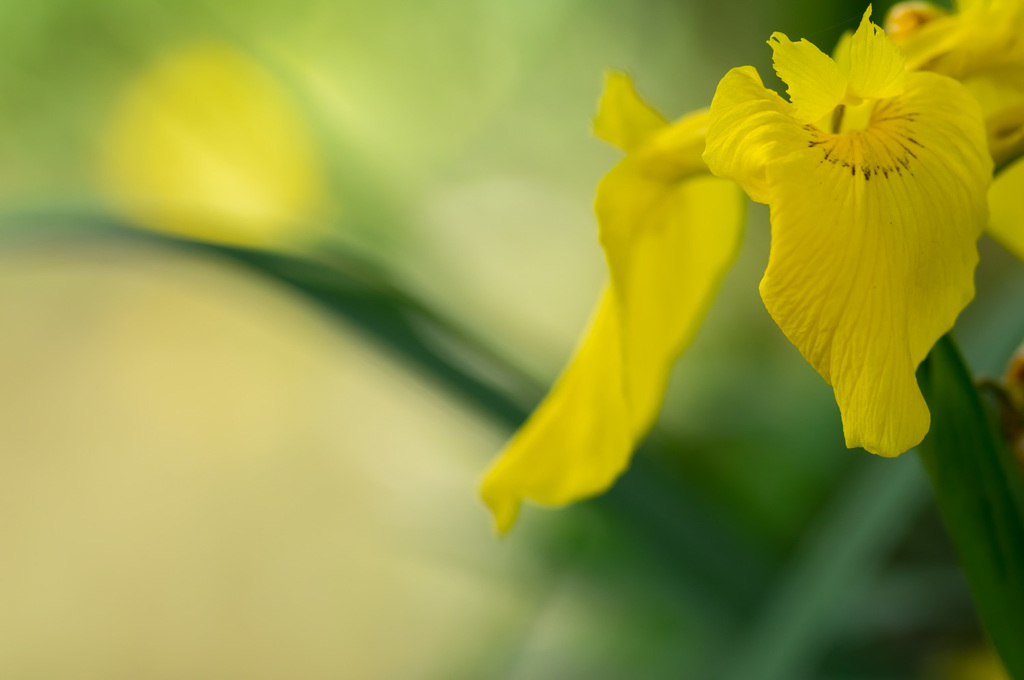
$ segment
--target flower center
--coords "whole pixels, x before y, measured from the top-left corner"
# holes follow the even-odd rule
[[[818,150],[822,155],[820,162],[848,170],[851,175],[870,180],[874,177],[888,178],[914,174],[914,166],[918,159],[918,153],[923,147],[914,136],[913,126],[918,114],[903,109],[898,99],[872,100],[856,106],[842,105],[836,107],[828,125],[806,125],[805,129],[810,132],[808,147]]]

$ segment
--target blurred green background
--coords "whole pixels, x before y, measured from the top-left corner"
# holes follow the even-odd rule
[[[774,326],[756,292],[769,247],[767,209],[751,204],[746,242],[699,335],[676,369],[662,419],[627,475],[607,496],[556,513],[529,508],[509,538],[496,540],[474,488],[483,468],[557,375],[582,329],[606,275],[591,208],[594,186],[619,156],[588,133],[605,68],[627,70],[644,96],[671,118],[707,105],[727,69],[751,63],[777,88],[765,40],[776,29],[828,49],[865,9],[860,2],[486,0],[286,1],[40,0],[0,4],[0,473],[0,676],[15,678],[470,678],[537,679],[690,678],[732,680],[998,678],[920,465],[912,453],[892,461],[845,449],[832,392]],[[281,104],[287,139],[308,140],[309,156],[286,158],[240,195],[290,211],[270,229],[280,241],[256,250],[173,237],[177,217],[155,216],[145,182],[151,177],[183,177],[175,195],[186,200],[261,163],[274,134],[245,126]],[[223,49],[251,68],[266,97],[246,104],[241,76],[196,84],[193,123],[216,119],[230,151],[257,154],[232,169],[196,129],[179,128],[148,156],[149,138],[132,134],[128,101],[153,101],[154,121],[181,111],[153,94],[148,75],[199,46]],[[985,239],[976,300],[958,323],[957,337],[976,372],[997,376],[1024,332],[1016,301],[1024,291],[1024,267]],[[292,162],[304,164],[303,197],[290,203],[276,194]],[[117,150],[140,151],[150,167],[124,165]],[[242,229],[245,205],[215,216]],[[890,3],[875,4],[877,22]]]

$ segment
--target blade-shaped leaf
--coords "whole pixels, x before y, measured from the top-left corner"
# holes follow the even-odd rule
[[[946,335],[934,348],[917,373],[932,415],[931,431],[918,449],[932,482],[937,502],[968,579],[981,619],[1012,677],[1024,679],[1024,511],[1024,484],[1019,467],[1004,440],[991,406],[977,391],[953,341]]]

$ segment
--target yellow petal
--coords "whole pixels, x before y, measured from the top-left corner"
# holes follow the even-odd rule
[[[1000,173],[993,183],[989,193],[990,217],[988,232],[1018,258],[1024,261],[1024,203],[1021,199],[1024,194],[1024,160],[1019,160]]]
[[[983,114],[990,123],[990,128],[994,121],[990,120],[995,117],[1008,117],[1006,121],[1000,123],[998,127],[1005,131],[1015,114],[1010,111],[1024,107],[1024,62],[1019,69],[991,69],[981,74],[974,75],[963,82],[981,106]],[[1000,132],[1000,136],[1006,136],[1006,132]]]
[[[1024,155],[1024,100],[1014,105],[1008,105],[987,116],[986,127],[987,125],[989,150],[997,169],[1001,170]]]
[[[626,152],[636,149],[655,132],[664,127],[667,123],[663,117],[639,97],[628,75],[618,72],[610,71],[605,74],[605,87],[599,103],[599,110],[592,126],[596,136]]]
[[[847,91],[847,80],[835,62],[806,39],[795,43],[783,34],[775,32],[768,41],[773,50],[773,60],[776,73],[788,86],[787,92],[793,105],[794,115],[800,122],[807,123],[819,120],[843,101]]]
[[[954,9],[959,13],[983,10],[1001,5],[1010,4],[1002,0],[953,0]],[[1010,0],[1011,3],[1017,0]]]
[[[963,86],[950,79],[927,73],[908,74],[904,96],[879,102],[868,129],[833,135],[809,129],[805,152],[768,168],[772,231],[770,262],[760,287],[765,305],[785,334],[834,389],[843,419],[847,446],[861,446],[880,455],[894,456],[917,444],[928,430],[929,414],[914,375],[916,367],[973,296],[973,272],[977,259],[976,240],[986,220],[986,196],[992,167],[986,148],[980,109]]]
[[[768,188],[766,182],[766,168],[787,154],[802,150],[806,145],[806,129],[793,118],[792,107],[774,92],[765,88],[754,67],[732,68],[720,82],[711,105],[706,147],[703,158],[713,174],[736,181],[755,202],[768,203]]]
[[[741,240],[744,202],[739,188],[733,183],[709,175],[666,177],[660,155],[638,154],[624,159],[599,185],[595,206],[611,275],[612,285],[620,304],[623,351],[626,368],[624,382],[634,432],[640,437],[648,430],[658,414],[672,365],[696,332],[725,272],[734,260]],[[677,139],[699,140],[688,155],[699,163],[706,113],[676,123]],[[673,153],[669,145],[650,144],[667,158],[686,158],[685,146]],[[666,137],[672,137],[672,130],[666,130]]]
[[[528,498],[547,505],[563,505],[604,491],[627,467],[634,443],[623,392],[620,327],[614,294],[606,288],[587,333],[569,365],[548,395],[514,436],[486,473],[480,489],[481,496],[493,513],[497,530],[503,534],[514,525],[522,500]]]
[[[646,434],[658,414],[673,362],[693,337],[724,274],[736,255],[743,222],[743,199],[738,186],[707,174],[701,158],[707,114],[700,112],[655,133],[640,149],[626,157],[599,185],[595,206],[612,278],[588,334],[556,386],[511,441],[485,477],[480,493],[493,512],[499,532],[511,528],[523,499],[558,506],[597,494],[607,489],[626,468],[636,443]]]
[[[284,89],[262,67],[226,46],[202,45],[171,54],[132,82],[116,110],[103,146],[102,175],[104,190],[117,209],[138,226],[190,238],[253,246],[269,246],[287,240],[315,214],[323,195],[322,174],[310,135]]]
[[[881,28],[871,22],[871,8],[870,5],[863,15],[861,23],[850,42],[850,67],[848,72],[849,94],[864,99],[887,98],[894,97],[903,93],[905,86],[904,58],[901,49],[889,39]]]

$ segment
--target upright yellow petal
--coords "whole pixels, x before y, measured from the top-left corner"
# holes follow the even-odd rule
[[[497,531],[504,533],[514,525],[522,500],[528,498],[547,505],[563,505],[604,491],[627,467],[635,443],[622,388],[623,369],[616,298],[610,289],[605,289],[589,329],[570,363],[549,394],[515,435],[486,473],[480,489],[481,496],[493,513]]]
[[[849,30],[843,32],[834,47],[831,55],[842,73],[849,74],[851,67],[851,48],[854,32]]]
[[[795,43],[783,34],[775,32],[767,43],[772,47],[774,68],[779,77],[788,85],[787,91],[793,105],[794,115],[798,121],[805,123],[817,121],[843,101],[847,92],[847,80],[835,62],[806,39]]]
[[[605,87],[599,103],[599,109],[593,124],[594,133],[600,138],[628,153],[640,146],[655,132],[666,126],[667,122],[662,116],[639,97],[628,75],[620,72],[610,71],[605,74]]]
[[[958,314],[973,296],[973,273],[977,258],[975,242],[986,220],[985,196],[991,174],[980,109],[964,88],[954,81],[930,73],[908,74],[905,95],[878,103],[868,129],[833,135],[809,129],[806,153],[791,155],[787,161],[768,167],[773,241],[769,263],[760,288],[767,309],[790,340],[833,387],[842,414],[847,444],[890,457],[918,444],[929,428],[929,413],[915,380],[915,370],[937,339],[951,328]]]
[[[510,529],[523,499],[556,506],[598,494],[608,488],[626,468],[636,443],[646,434],[658,414],[673,362],[693,337],[727,268],[735,258],[741,235],[744,201],[736,185],[709,175],[701,159],[707,115],[700,112],[653,133],[610,172],[597,188],[596,210],[612,279],[589,331],[567,370],[487,473],[480,492],[494,514],[499,532]]]
[[[197,45],[175,52],[142,73],[130,84],[118,104],[102,146],[102,187],[116,209],[138,226],[189,238],[250,246],[271,246],[290,240],[318,212],[325,193],[322,172],[309,131],[284,88],[260,65],[225,45]]]
[[[871,22],[871,8],[870,4],[863,16],[859,27],[850,41],[849,69],[848,73],[849,93],[862,99],[891,98],[903,93],[905,86],[904,58],[902,52],[879,27]]]

